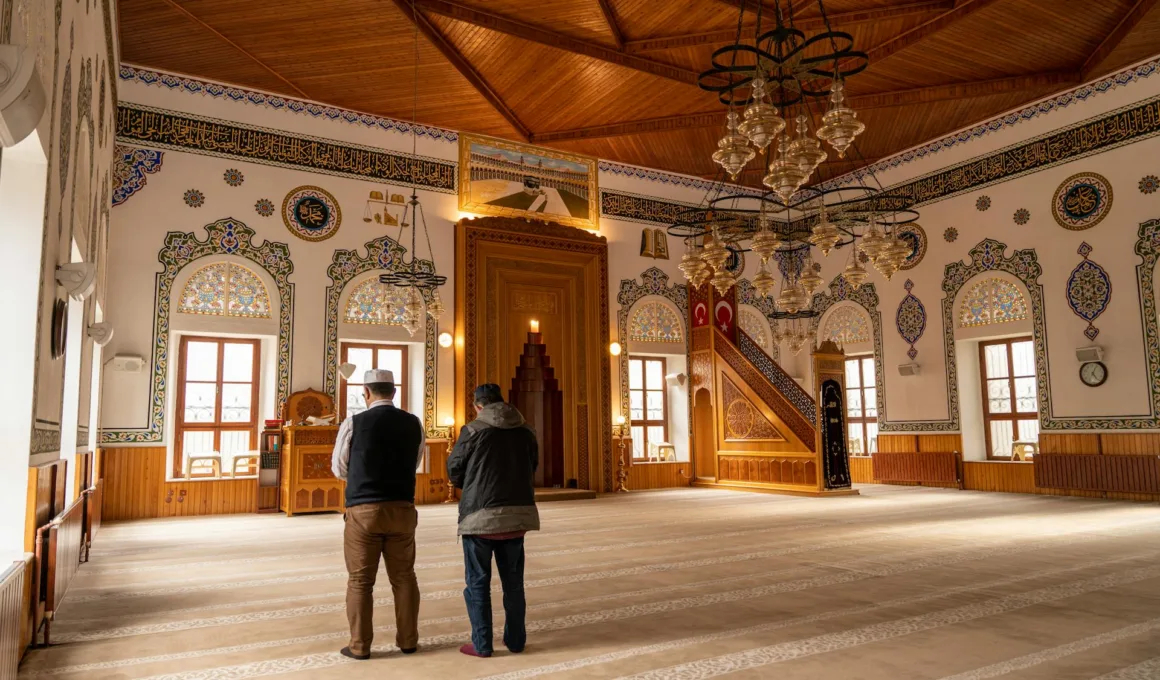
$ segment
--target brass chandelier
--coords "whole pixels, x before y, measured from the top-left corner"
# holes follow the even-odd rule
[[[852,35],[831,29],[823,0],[815,0],[825,31],[809,37],[794,26],[788,1],[773,0],[774,27],[767,29],[769,8],[759,0],[748,7],[757,24],[745,29],[746,0],[741,0],[736,41],[713,52],[711,68],[699,75],[699,86],[716,94],[727,107],[726,129],[711,158],[733,182],[753,159],[760,159],[767,194],[728,192],[723,182],[716,184],[699,207],[681,212],[668,232],[686,240],[686,251],[679,265],[687,280],[696,287],[709,282],[722,294],[735,284],[740,273],[728,267],[736,253],[751,251],[761,259],[752,283],[759,295],[774,297],[778,311],[773,317],[787,320],[777,338],[799,351],[809,337],[799,320],[813,318],[812,298],[824,283],[814,262],[813,248],[824,257],[845,246],[851,246],[842,276],[853,289],[865,284],[868,274],[864,261],[888,279],[904,264],[911,247],[897,236],[898,226],[918,219],[907,199],[864,184],[825,190],[808,185],[815,172],[829,157],[825,144],[843,159],[866,128],[846,101],[845,80],[867,68],[867,54],[855,49]],[[782,285],[775,297],[778,279],[770,269],[771,260],[776,261]],[[815,104],[828,99],[825,111],[815,111]],[[821,113],[816,130],[812,126],[817,113]]]

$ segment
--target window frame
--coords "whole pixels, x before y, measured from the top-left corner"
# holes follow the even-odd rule
[[[407,411],[407,388],[410,383],[409,378],[409,348],[407,344],[375,343],[352,341],[348,342],[344,341],[341,345],[340,357],[340,363],[348,363],[348,353],[350,348],[372,350],[373,368],[378,368],[378,350],[385,349],[402,350],[402,364],[403,380],[399,381],[400,376],[396,376],[396,394],[399,400],[399,409]],[[361,378],[357,381],[348,380],[339,374],[339,422],[345,420],[347,411],[347,389],[348,385],[362,386]]]
[[[878,415],[873,417],[865,416],[867,404],[864,365],[865,361],[876,361],[874,354],[851,355],[845,358],[843,370],[849,362],[857,362],[858,368],[858,374],[861,378],[859,387],[844,386],[845,392],[844,396],[846,403],[846,418],[848,455],[859,457],[868,457],[877,452],[877,435],[874,439],[875,443],[873,452],[867,429],[867,423],[879,424]],[[856,454],[848,452],[850,448],[849,427],[853,423],[861,426],[863,440],[866,444],[866,452]],[[860,393],[863,415],[856,417],[849,415],[849,394],[851,390],[856,390]],[[878,409],[877,400],[877,365],[874,373],[875,379],[873,388],[876,395],[874,403],[874,408],[877,414]]]
[[[982,403],[983,426],[985,438],[987,460],[1012,461],[1012,456],[994,455],[991,434],[991,422],[996,421],[1009,421],[1013,423],[1012,442],[1021,441],[1019,421],[1035,419],[1038,424],[1038,409],[1031,412],[1020,412],[1017,408],[1017,395],[1014,382],[1019,378],[1037,378],[1034,367],[1030,375],[1015,375],[1013,356],[1013,344],[1023,342],[1034,342],[1033,336],[1021,336],[1017,337],[979,341],[980,396]],[[1004,378],[988,378],[987,370],[986,347],[1005,345],[1008,370],[1007,382],[1008,381],[1011,409],[1009,413],[991,413],[988,395],[988,382],[994,380],[1000,380]]]
[[[214,436],[214,450],[220,452],[222,431],[249,431],[249,450],[257,450],[257,440],[261,366],[261,339],[250,338],[219,337],[196,335],[182,335],[179,341],[176,408],[174,414],[174,452],[171,472],[174,479],[184,479],[184,434],[188,431],[212,431]],[[190,342],[217,344],[217,364],[215,390],[214,422],[185,423],[184,416],[185,411],[187,348]],[[252,368],[250,422],[226,421],[221,421],[222,399],[222,385],[227,384],[246,384],[233,381],[224,381],[224,348],[226,344],[251,345],[253,353]],[[208,384],[208,381],[192,381],[198,384]],[[223,460],[221,473],[226,473]]]
[[[649,462],[648,447],[648,427],[663,427],[664,442],[669,443],[669,410],[666,379],[667,371],[667,360],[663,357],[643,355],[637,357],[629,356],[629,370],[631,375],[631,362],[636,361],[642,362],[642,388],[638,390],[629,389],[630,415],[631,417],[631,396],[634,391],[642,393],[643,412],[646,418],[639,420],[629,418],[630,434],[635,427],[641,427],[642,436],[641,449],[642,454],[639,458],[635,454],[635,447],[630,451],[631,463],[640,463]],[[647,419],[647,394],[658,390],[648,390],[647,385],[647,365],[649,361],[661,363],[662,386],[660,390],[662,397],[662,417],[660,421]]]

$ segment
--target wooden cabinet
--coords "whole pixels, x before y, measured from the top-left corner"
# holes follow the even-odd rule
[[[339,426],[285,426],[281,463],[280,508],[289,516],[301,513],[344,510],[345,482],[334,477],[331,471],[331,460]]]

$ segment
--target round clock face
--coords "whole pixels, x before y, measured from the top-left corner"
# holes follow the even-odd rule
[[[1098,386],[1103,384],[1107,378],[1107,370],[1105,365],[1101,362],[1089,362],[1083,364],[1080,369],[1080,376],[1083,383],[1088,386]]]

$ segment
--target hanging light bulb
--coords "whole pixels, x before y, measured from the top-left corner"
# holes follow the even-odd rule
[[[718,271],[722,269],[731,255],[719,236],[715,232],[713,238],[703,249],[701,259],[714,271]]]
[[[778,155],[770,162],[768,174],[763,178],[763,184],[774,191],[781,199],[783,203],[788,204],[793,196],[807,179],[810,173],[801,167],[799,162],[789,157],[789,141],[783,137],[778,145]]]
[[[856,112],[845,105],[844,82],[840,79],[835,79],[831,87],[830,108],[823,116],[823,126],[817,130],[817,138],[827,142],[838,154],[839,158],[845,158],[845,153],[856,137],[865,130],[865,124],[858,120]]]
[[[418,289],[414,287],[408,287],[407,299],[404,305],[403,312],[403,326],[408,331],[409,335],[414,336],[417,331],[421,328],[424,316],[423,301]]]
[[[757,293],[763,297],[767,297],[771,295],[775,287],[776,282],[775,279],[766,268],[766,263],[764,260],[760,263],[758,273],[753,277],[752,284]]]
[[[848,285],[855,289],[860,288],[865,282],[868,276],[868,272],[858,262],[856,256],[852,256],[852,258],[844,269],[842,275]]]
[[[756,152],[750,147],[748,137],[738,132],[738,115],[731,110],[727,116],[727,132],[718,142],[718,150],[712,154],[712,159],[728,173],[731,179],[735,181],[737,176],[745,165],[756,156]]]
[[[807,177],[828,157],[820,142],[808,136],[808,117],[804,114],[800,114],[797,118],[797,127],[798,137],[791,144],[789,148],[789,158],[797,163],[807,172]]]
[[[751,97],[751,102],[744,111],[744,120],[737,128],[757,149],[764,151],[785,128],[786,123],[778,114],[777,109],[767,101],[766,87],[767,83],[764,78],[758,77],[752,82]]]
[[[767,262],[774,252],[781,244],[781,240],[769,228],[769,217],[763,211],[759,216],[759,229],[751,241],[750,250],[757,254],[763,263]]]
[[[432,298],[430,302],[427,306],[427,314],[433,319],[438,320],[445,310],[437,289],[432,293]]]
[[[824,201],[819,210],[819,223],[812,229],[810,237],[807,240],[813,245],[819,248],[824,256],[828,256],[829,252],[841,241],[841,234],[840,230],[828,221],[825,209]]]
[[[869,258],[872,263],[875,263],[881,254],[889,247],[889,243],[885,236],[879,232],[872,219],[869,227],[862,237],[862,242],[858,248]]]
[[[798,281],[799,285],[803,288],[807,296],[812,297],[817,290],[824,284],[824,281],[818,273],[814,271],[812,267],[807,266],[804,271],[799,277]]]

